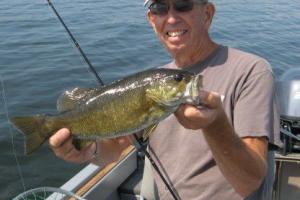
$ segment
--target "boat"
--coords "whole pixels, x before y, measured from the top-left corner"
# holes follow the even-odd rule
[[[280,151],[277,151],[275,156],[276,168],[274,188],[274,200],[300,200],[300,131],[300,68],[293,68],[286,71],[280,78],[276,83],[277,92],[278,96],[278,102],[280,110],[281,138],[283,145]]]
[[[98,166],[93,164],[89,164],[59,188],[70,192],[89,200],[94,200],[98,199],[105,200],[143,200],[146,198],[141,195],[142,178],[152,176],[148,171],[144,173],[145,153],[140,149],[145,149],[144,145],[140,145],[140,143],[136,143],[123,151],[122,155],[118,161],[109,164],[105,166]],[[280,111],[281,134],[282,146],[276,150],[275,159],[276,166],[275,175],[275,180],[273,190],[273,200],[300,200],[300,68],[287,70],[276,82],[276,86]]]

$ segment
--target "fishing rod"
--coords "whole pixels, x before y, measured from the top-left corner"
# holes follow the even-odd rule
[[[137,150],[144,154],[148,159],[150,162],[152,166],[158,174],[159,176],[162,180],[168,189],[172,196],[175,200],[180,200],[180,198],[177,193],[174,187],[171,187],[171,183],[170,185],[158,167],[155,162],[152,158],[148,151],[144,148],[145,145],[143,143],[138,137],[135,133],[134,136],[134,137],[136,141],[138,144],[135,144],[135,146],[138,146]]]
[[[76,39],[75,39],[73,35],[66,25],[61,17],[58,13],[54,6],[50,0],[47,0],[48,4],[51,8],[63,26],[72,40],[74,44],[79,51],[82,56],[87,64],[88,64],[89,68],[89,70],[93,73],[97,80],[99,84],[103,86],[104,84],[104,83],[100,77],[97,73],[94,67],[93,67],[91,63],[84,52],[83,51],[80,46]]]
[[[85,61],[88,65],[91,72],[93,73],[97,80],[99,84],[103,86],[105,85],[104,83],[93,66],[92,65],[86,55],[81,48],[79,44],[71,32],[68,28],[50,0],[47,0],[48,4],[51,8],[65,29],[72,40],[72,41],[79,51],[80,53],[83,57]],[[135,133],[134,136],[135,139],[137,144],[134,145],[137,147],[138,151],[142,152],[149,160],[152,166],[159,175],[162,180],[168,189],[175,200],[179,200],[180,198],[174,190],[170,185],[159,169],[155,162],[151,157],[151,156],[147,151],[147,150],[143,148],[143,143],[138,137]]]

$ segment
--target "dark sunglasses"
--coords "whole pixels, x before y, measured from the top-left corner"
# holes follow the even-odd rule
[[[192,10],[195,3],[196,4],[203,4],[207,3],[207,0],[173,0],[172,3],[174,9],[179,12],[187,12]],[[150,4],[148,8],[152,14],[157,15],[166,15],[168,12],[170,8],[170,6],[167,1],[161,1],[157,0],[159,1],[154,1]]]

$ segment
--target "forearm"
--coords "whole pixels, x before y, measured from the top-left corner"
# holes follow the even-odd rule
[[[121,159],[122,159],[125,150],[129,147],[131,143],[129,138],[128,136],[126,137],[122,137],[113,139],[101,140],[97,140],[97,148],[95,153],[95,157],[90,161],[93,163],[100,166],[104,166],[111,163],[117,162]]]
[[[100,140],[96,140],[95,143],[96,148],[93,157],[92,155],[91,163],[92,163],[101,167],[103,167],[110,163],[112,163],[118,160],[118,156],[120,156],[116,154],[118,153],[111,152],[110,154],[110,149],[105,149],[107,145],[105,145],[105,141]]]
[[[203,130],[205,138],[208,143],[213,154],[215,160],[220,169],[223,174],[233,187],[241,196],[246,197],[254,191],[259,187],[266,173],[267,164],[266,163],[265,153],[260,153],[256,149],[251,147],[247,144],[235,133],[224,112],[223,118],[222,117],[209,127],[204,129]]]

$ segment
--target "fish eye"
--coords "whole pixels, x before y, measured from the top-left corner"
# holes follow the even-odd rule
[[[178,82],[182,81],[184,77],[185,76],[181,73],[179,73],[174,76],[174,80],[176,80]]]

